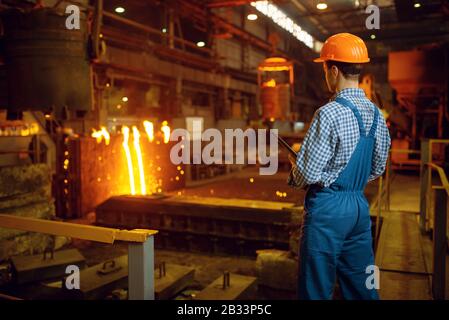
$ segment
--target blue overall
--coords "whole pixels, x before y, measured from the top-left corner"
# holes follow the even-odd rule
[[[376,108],[371,128],[367,136],[359,111],[349,100],[339,97],[335,101],[344,106],[351,109],[357,120],[360,132],[360,138],[347,165],[336,180],[328,187],[322,187],[318,185],[309,186],[304,203],[305,215],[302,231],[300,247],[298,286],[298,299],[332,299],[337,276],[340,286],[343,299],[379,299],[376,289],[368,289],[365,283],[370,273],[366,273],[367,266],[374,265],[374,258],[372,246],[371,223],[368,203],[364,195],[364,190],[370,174],[374,145],[375,135],[380,111]]]

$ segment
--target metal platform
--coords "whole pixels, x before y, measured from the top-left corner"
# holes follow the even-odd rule
[[[11,258],[13,269],[14,279],[17,284],[21,284],[66,276],[66,267],[69,265],[75,265],[82,269],[85,265],[85,259],[77,249],[69,249],[67,250],[63,250],[36,255],[22,256],[15,256]]]
[[[233,273],[226,272],[221,276],[194,297],[195,300],[243,300],[254,299],[257,291],[257,278],[254,277],[241,275]]]

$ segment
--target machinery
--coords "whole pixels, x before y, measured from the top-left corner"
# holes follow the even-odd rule
[[[394,108],[398,109],[410,119],[406,126],[396,123],[392,131],[392,149],[408,150],[413,149],[419,149],[420,138],[444,138],[448,133],[445,129],[449,120],[448,88],[448,48],[444,46],[437,46],[433,45],[409,51],[389,52],[388,79],[391,86],[394,90],[396,101]],[[403,167],[407,168],[419,166],[419,160],[411,158],[410,153],[392,152],[392,164],[397,168]],[[441,161],[444,157],[444,148],[442,145],[440,150],[436,150],[436,157]]]
[[[87,26],[85,15],[80,15],[84,22],[80,24],[80,30],[73,31],[65,28],[66,16],[53,8],[40,8],[27,11],[13,9],[3,12],[1,16],[4,28],[5,58],[8,83],[8,119],[14,119],[21,118],[21,111],[37,110],[42,111],[46,114],[53,114],[58,119],[82,118],[88,110],[91,104],[91,82],[90,67],[87,46]]]
[[[281,120],[288,120],[291,112],[291,99],[293,95],[293,84],[294,80],[293,63],[282,57],[271,57],[264,60],[258,67],[258,82],[260,90],[260,100],[263,111],[263,118],[273,121],[276,119]]]

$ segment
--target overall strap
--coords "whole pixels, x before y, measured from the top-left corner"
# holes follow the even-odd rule
[[[338,97],[334,100],[338,103],[342,105],[351,109],[355,116],[357,120],[359,127],[361,137],[362,136],[366,136],[365,132],[365,128],[360,114],[358,110],[354,105],[352,102],[347,99],[340,97]]]
[[[374,107],[374,115],[373,122],[368,136],[375,137],[375,135],[378,123],[379,115],[379,111],[377,107],[376,106],[372,106]]]

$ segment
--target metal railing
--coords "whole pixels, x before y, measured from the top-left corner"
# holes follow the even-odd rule
[[[421,147],[421,166],[420,177],[421,181],[420,200],[420,229],[424,234],[431,233],[433,246],[432,255],[433,268],[432,277],[432,292],[434,299],[445,299],[446,271],[446,255],[448,246],[447,205],[449,194],[449,183],[445,172],[443,168],[433,162],[432,152],[434,144],[449,144],[449,140],[436,139],[422,140]],[[432,176],[433,170],[437,172],[441,185],[434,185],[432,181]]]
[[[87,225],[31,218],[0,214],[0,227],[48,234],[52,235],[63,236],[104,243],[112,244],[116,241],[124,241],[128,243],[128,298],[131,300],[154,300],[154,236],[158,232],[154,230],[137,229],[133,230],[124,230]]]

